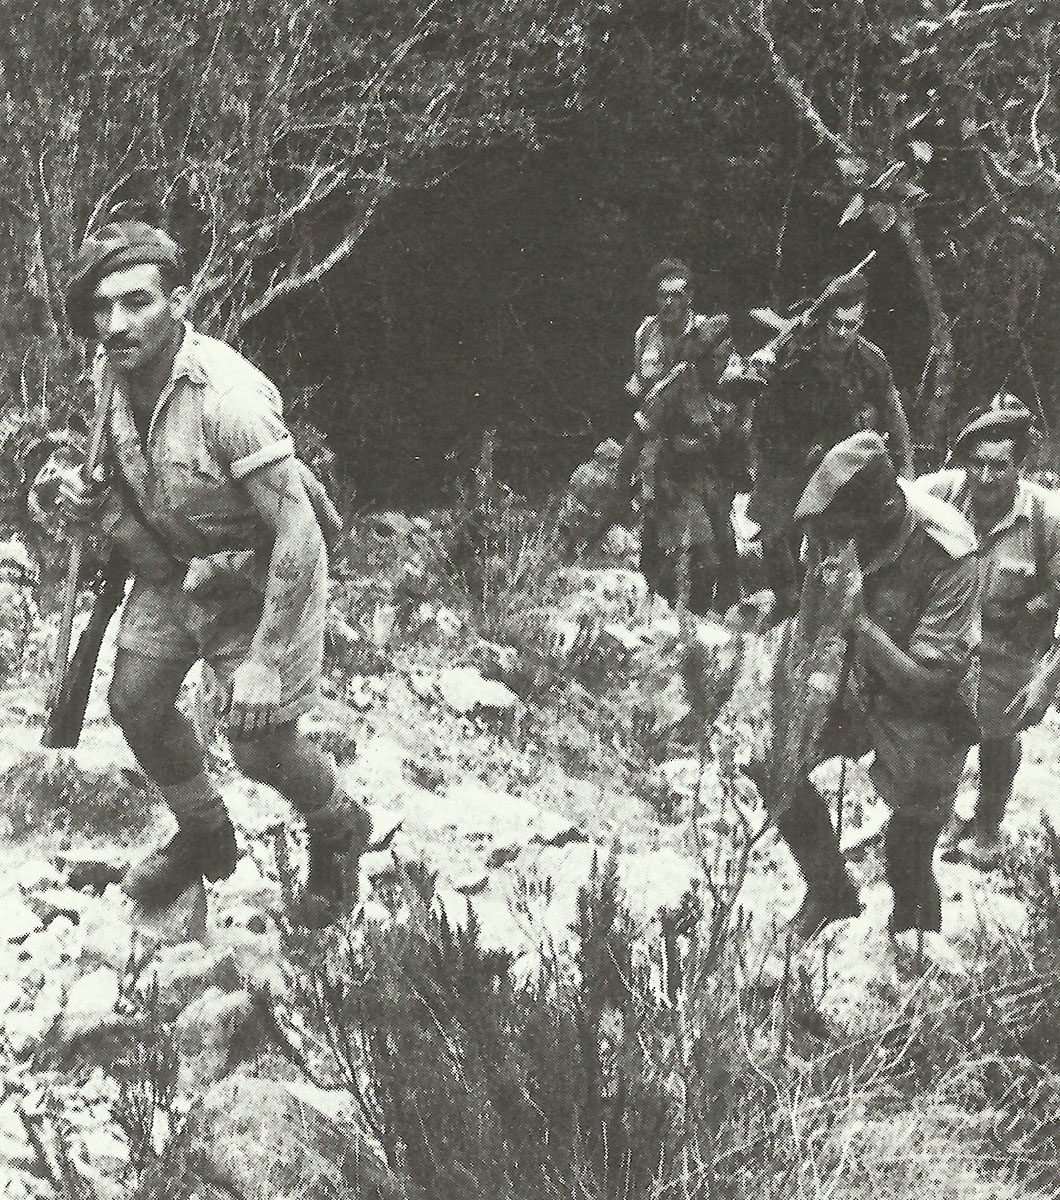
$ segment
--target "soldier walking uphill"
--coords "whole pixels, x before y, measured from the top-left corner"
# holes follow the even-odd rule
[[[884,353],[861,334],[866,314],[865,278],[857,275],[829,300],[829,305],[803,339],[794,339],[780,363],[757,353],[750,362],[770,384],[756,400],[752,422],[753,489],[748,513],[761,529],[762,551],[767,584],[775,594],[777,618],[794,612],[798,598],[797,566],[800,537],[791,515],[812,473],[830,447],[859,430],[874,429],[888,436],[889,449],[900,476],[911,477],[913,465],[908,423]]]
[[[1020,729],[1038,723],[1045,710],[1028,713],[1008,711],[1053,644],[1060,599],[1060,496],[1019,477],[1032,424],[1032,414],[1018,402],[985,412],[970,422],[956,438],[953,449],[954,468],[921,478],[921,484],[960,510],[976,529],[982,605],[982,638],[977,714],[979,726],[979,790],[973,821],[959,832],[947,855],[987,869],[997,865],[1001,855],[1001,826],[1021,759]]]
[[[939,835],[951,813],[967,749],[975,738],[969,675],[979,640],[978,580],[974,534],[965,519],[951,506],[898,477],[883,440],[875,431],[863,431],[832,447],[810,478],[794,514],[805,524],[812,556],[853,540],[861,575],[861,601],[852,605],[847,632],[851,647],[849,678],[821,745],[819,761],[840,754],[856,759],[875,750],[870,777],[892,811],[885,837],[886,876],[893,892],[892,931],[941,930],[941,896],[934,876],[933,857]],[[807,938],[831,921],[860,912],[857,889],[847,871],[826,802],[807,778],[777,824],[806,881],[806,896],[792,931]]]
[[[691,273],[683,263],[665,259],[651,273],[657,312],[645,318],[635,334],[635,369],[626,390],[642,403],[634,419],[643,442],[637,466],[643,517],[641,569],[651,589],[674,604],[683,590],[688,607],[696,613],[726,609],[739,598],[739,560],[730,519],[741,460],[736,407],[718,396],[716,385],[732,352],[727,315],[707,317],[692,310]],[[651,389],[682,363],[687,368],[643,404]]]
[[[309,876],[299,907],[306,923],[323,926],[344,907],[344,874],[353,870],[369,834],[370,820],[337,782],[334,760],[301,735],[295,721],[315,703],[322,665],[327,575],[326,550],[311,496],[313,480],[297,461],[275,386],[229,346],[198,333],[185,319],[187,304],[182,251],[165,233],[139,221],[109,223],[85,241],[68,291],[68,310],[76,334],[100,341],[94,375],[98,403],[110,406],[105,425],[105,483],[68,474],[59,495],[68,522],[91,525],[130,562],[134,580],[121,619],[110,699],[111,712],[145,773],[155,783],[177,820],[177,834],[128,872],[123,887],[146,910],[162,908],[201,878],[217,881],[233,873],[238,854],[233,825],[204,763],[204,752],[194,726],[174,705],[182,681],[199,658],[212,665],[227,697],[227,728],[234,760],[246,776],[275,788],[304,816],[309,834]],[[230,552],[245,552],[240,574],[202,592],[195,584],[212,575],[211,565]]]

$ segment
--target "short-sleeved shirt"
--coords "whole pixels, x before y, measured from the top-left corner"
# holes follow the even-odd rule
[[[240,482],[255,470],[293,456],[295,446],[282,416],[282,401],[273,383],[228,345],[195,331],[189,324],[175,360],[171,378],[158,400],[144,440],[137,428],[129,402],[119,386],[115,386],[107,430],[106,450],[150,525],[177,559],[188,559],[240,548],[268,552],[273,536]],[[119,540],[138,574],[157,574],[162,561],[156,539],[142,534],[127,521],[119,526],[121,489],[117,490],[114,508],[104,514],[104,531]],[[102,389],[108,369],[104,355],[96,367],[97,388]]]
[[[856,642],[850,681],[831,752],[859,757],[870,748],[876,753],[870,773],[882,797],[892,806],[931,823],[945,821],[952,808],[967,748],[974,741],[975,669],[981,635],[978,578],[974,533],[964,518],[953,508],[911,483],[901,481],[908,505],[900,533],[870,562],[863,565],[863,592],[867,615],[900,649],[921,665],[953,670],[953,690],[925,712],[883,680]]]
[[[978,712],[986,736],[1006,736],[1014,732],[1004,710],[1028,680],[1052,641],[1060,605],[1060,496],[1026,480],[1019,480],[1015,502],[1007,514],[990,529],[979,528],[977,555],[983,610],[983,635]],[[949,503],[974,523],[975,517],[967,471],[954,468],[922,477],[917,483]],[[1043,613],[1032,616],[1023,607],[1030,599],[1044,595],[1051,601]]]
[[[170,378],[155,407],[145,439],[141,438],[127,397],[115,386],[107,429],[106,450],[112,466],[125,484],[112,487],[101,521],[102,534],[117,544],[131,562],[135,581],[122,617],[118,645],[153,657],[192,662],[197,652],[229,673],[249,653],[261,615],[274,536],[241,483],[254,472],[294,456],[293,441],[282,417],[282,402],[274,384],[232,348],[187,326]],[[322,545],[302,611],[291,616],[289,641],[280,660],[282,720],[293,716],[311,704],[320,672],[327,593],[327,558]],[[182,594],[181,583],[190,559],[243,550],[255,552],[236,579],[196,604]],[[96,389],[111,385],[104,355],[96,363]]]

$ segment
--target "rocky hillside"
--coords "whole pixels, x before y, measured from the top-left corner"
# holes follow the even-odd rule
[[[406,920],[401,891],[424,863],[429,903],[455,929],[476,923],[481,953],[502,952],[515,982],[532,983],[552,964],[576,958],[579,895],[609,860],[659,1005],[684,1003],[674,970],[700,921],[739,942],[742,983],[766,998],[755,1054],[777,1033],[778,1004],[793,1030],[767,1052],[803,1077],[803,1109],[792,1109],[798,1169],[761,1185],[758,1195],[1002,1197],[1052,1193],[1047,1138],[1005,1125],[1013,1099],[1000,1084],[973,1099],[974,1051],[912,1084],[905,1068],[887,1073],[942,1010],[957,1002],[1004,946],[1019,946],[1031,921],[1017,874],[940,865],[946,901],[946,943],[896,947],[886,933],[889,894],[881,879],[879,836],[885,816],[856,763],[844,775],[844,845],[864,886],[865,914],[832,927],[792,959],[781,931],[802,897],[798,875],[737,768],[758,728],[770,646],[760,637],[710,625],[700,630],[720,669],[739,660],[742,674],[711,738],[699,739],[679,670],[679,624],[663,603],[650,601],[619,537],[596,567],[566,571],[512,622],[484,626],[457,603],[369,597],[369,580],[347,580],[329,699],[309,725],[339,755],[345,786],[371,809],[378,845],[362,860],[361,903],[345,948],[356,957],[359,936]],[[244,854],[231,879],[191,893],[153,922],[132,912],[115,884],[123,867],[170,828],[102,706],[106,678],[98,680],[83,741],[74,753],[39,750],[42,682],[31,671],[3,694],[0,815],[6,823],[0,905],[1,1195],[15,1197],[396,1195],[412,1188],[358,1102],[356,1082],[328,1069],[304,1007],[307,955],[326,959],[334,944],[308,945],[285,927],[286,902],[303,869],[303,834],[280,797],[233,774],[218,739],[212,755]],[[1057,723],[1054,715],[1031,735],[1009,831],[1018,843],[1036,846],[1042,815],[1057,817]],[[816,1093],[818,1071],[871,1042],[882,1056],[856,1089]],[[836,795],[839,764],[825,764],[819,783]],[[186,703],[201,711],[203,682],[191,680]],[[960,804],[970,805],[975,774],[968,774]]]

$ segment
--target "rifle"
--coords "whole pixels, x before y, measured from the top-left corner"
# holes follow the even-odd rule
[[[102,585],[94,603],[89,619],[79,637],[75,651],[58,680],[56,695],[49,703],[48,717],[42,737],[42,746],[50,748],[68,748],[76,746],[82,729],[96,664],[103,638],[111,619],[123,600],[129,568],[120,555],[113,553],[102,570]]]
[[[107,623],[121,599],[120,593],[104,620],[103,594],[107,593],[107,605],[112,603],[115,587],[109,576],[96,602],[89,623],[81,637],[73,660],[68,660],[87,534],[79,530],[72,537],[62,595],[63,600],[52,680],[48,700],[48,717],[42,739],[43,746],[56,748],[76,746],[82,725],[96,659]],[[100,463],[105,429],[114,391],[113,381],[107,380],[93,419],[86,458],[82,471],[84,480],[92,480]],[[121,590],[123,594],[126,570],[121,569]],[[102,627],[92,624],[99,611]],[[77,672],[85,673],[87,668],[87,680],[83,680]],[[92,639],[85,638],[91,627]]]
[[[734,351],[718,381],[723,386],[742,380],[763,384],[768,382],[754,359],[769,357],[775,360],[786,347],[809,330],[834,299],[857,277],[876,256],[876,251],[871,251],[865,258],[849,271],[833,279],[797,318],[789,320],[781,318],[777,335],[748,359]],[[646,395],[641,410],[648,418],[642,422],[637,420],[624,444],[615,469],[613,495],[597,522],[579,542],[581,554],[588,553],[601,541],[608,529],[618,521],[629,504],[632,494],[630,483],[651,422],[651,411],[657,398],[690,364],[681,361],[651,387]]]
[[[778,330],[777,335],[748,358],[734,352],[718,382],[723,385],[742,380],[763,384],[770,381],[761,368],[761,360],[777,361],[786,348],[813,327],[835,298],[858,276],[877,255],[875,249],[848,272],[833,279],[815,299],[797,317],[790,319],[776,318]],[[774,324],[774,317],[765,310],[756,310],[760,317]]]

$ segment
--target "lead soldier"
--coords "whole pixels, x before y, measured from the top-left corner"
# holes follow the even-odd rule
[[[893,893],[892,932],[941,930],[942,911],[933,862],[938,837],[951,814],[968,746],[975,740],[970,677],[979,640],[978,578],[973,531],[957,511],[915,484],[900,480],[881,436],[864,430],[829,450],[808,482],[794,513],[806,527],[811,555],[852,539],[861,574],[860,601],[849,606],[847,635],[852,647],[850,674],[819,753],[819,762],[838,754],[857,759],[874,750],[870,779],[892,812],[885,835],[885,872]],[[806,939],[830,922],[860,912],[859,893],[846,867],[827,804],[807,777],[777,824],[805,879],[806,895],[792,931]]]
[[[182,251],[167,234],[140,221],[110,222],[84,241],[68,291],[68,310],[74,333],[100,343],[94,373],[97,404],[106,405],[104,482],[66,475],[60,496],[67,521],[94,526],[131,564],[133,579],[121,620],[108,703],[131,749],[176,818],[177,833],[125,875],[124,888],[145,910],[164,908],[196,881],[225,879],[236,867],[238,848],[232,822],[207,767],[195,725],[176,708],[177,693],[191,666],[201,658],[214,667],[227,699],[227,728],[234,761],[248,777],[275,788],[304,816],[309,836],[309,876],[298,914],[309,925],[334,921],[348,901],[346,884],[370,833],[370,820],[338,782],[334,760],[301,734],[297,719],[314,705],[321,677],[328,567],[321,527],[310,498],[312,486],[297,460],[275,385],[230,346],[197,332],[185,319],[189,301]],[[212,560],[232,552],[241,553],[242,573],[200,594]]]

